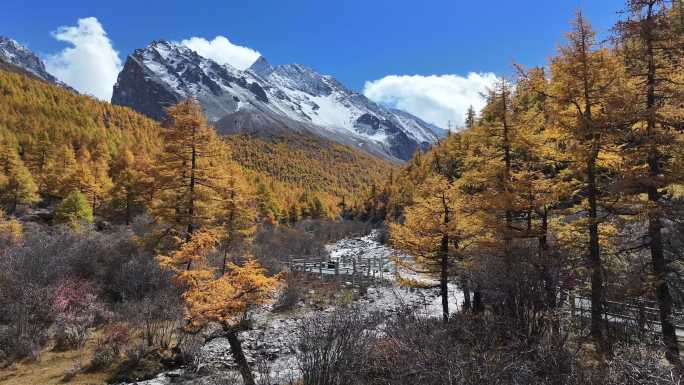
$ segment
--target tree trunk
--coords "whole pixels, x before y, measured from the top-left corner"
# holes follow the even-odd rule
[[[589,252],[588,263],[591,273],[591,335],[601,349],[606,350],[606,338],[605,327],[603,317],[603,303],[604,297],[602,265],[600,255],[597,212],[597,194],[595,172],[595,161],[593,157],[588,161],[587,172],[588,180],[589,224]]]
[[[196,151],[196,147],[193,143],[192,149],[191,162],[191,172],[189,188],[189,200],[188,215],[187,236],[186,241],[188,242],[191,240],[194,229],[193,220],[195,214],[194,211],[194,204],[195,192],[194,194],[196,179],[195,181],[196,161],[197,155]],[[190,270],[192,261],[190,259],[187,264],[186,270]],[[193,126],[193,141],[195,129]]]
[[[484,307],[482,299],[482,295],[480,291],[479,290],[475,290],[473,294],[473,312],[475,313],[479,313],[483,311]]]
[[[448,236],[444,234],[442,238],[441,251],[441,261],[440,284],[440,293],[441,297],[443,314],[443,318],[444,322],[447,322],[449,317],[448,287]]]
[[[591,151],[587,160],[587,197],[589,204],[589,245],[588,266],[591,272],[591,335],[600,351],[604,354],[607,350],[607,339],[603,317],[603,303],[604,297],[603,276],[599,242],[597,205],[598,191],[596,180],[596,161],[598,157],[600,142],[600,135],[594,126],[592,111],[592,104],[593,96],[590,81],[590,65],[588,56],[590,36],[587,29],[581,14],[578,17],[579,38],[582,69],[582,75],[584,103],[584,111],[581,116],[583,129],[591,146]]]
[[[666,273],[666,265],[663,248],[662,229],[661,197],[656,182],[661,176],[660,163],[661,155],[657,145],[656,131],[657,127],[656,112],[656,85],[657,79],[655,57],[654,38],[651,21],[653,17],[653,4],[649,2],[642,36],[646,39],[648,69],[646,83],[646,96],[647,132],[650,146],[648,159],[650,184],[647,189],[650,206],[648,229],[650,241],[650,248],[653,271],[656,277],[656,297],[659,307],[659,313],[661,324],[661,329],[666,350],[666,358],[672,365],[681,370],[682,364],[679,354],[679,348],[676,333],[676,329],[672,322],[672,298],[668,287]]]
[[[224,250],[223,260],[222,261],[221,276],[225,275],[226,269],[227,271],[227,267],[228,249]]]
[[[544,207],[540,214],[541,220],[541,227],[539,235],[538,255],[543,268],[542,277],[544,284],[544,288],[546,292],[546,302],[547,308],[552,309],[556,308],[556,295],[557,283],[554,274],[555,265],[553,267],[548,254],[548,211],[546,207]]]
[[[235,224],[235,213],[236,209],[235,200],[235,190],[231,188],[229,198],[229,213],[226,222],[224,226],[227,230],[227,238],[225,244],[225,248],[223,260],[222,264],[221,275],[225,275],[227,268],[227,260],[229,252],[232,246],[234,237],[233,236]]]
[[[128,226],[130,224],[131,218],[131,205],[130,203],[131,199],[131,195],[130,190],[128,187],[126,190],[125,216],[125,224]]]
[[[450,220],[449,208],[447,204],[446,196],[443,193],[442,199],[444,214],[443,223],[444,221],[445,229],[441,239],[440,252],[441,256],[440,265],[440,293],[441,297],[444,322],[447,322],[449,317],[448,288],[448,275],[449,263],[448,259],[449,243],[449,236],[446,229]]]
[[[197,158],[195,145],[194,144],[192,148],[191,163],[191,172],[189,186],[189,196],[188,219],[188,224],[187,228],[188,236],[190,236],[194,229],[193,219],[195,214],[195,209],[194,205],[196,177],[195,175],[196,167],[196,158]]]
[[[511,156],[510,129],[507,117],[508,90],[505,82],[502,78],[502,88],[501,90],[503,137],[504,163],[505,163],[504,178],[504,190],[507,194],[506,199],[512,199],[508,195],[510,189],[512,165]],[[504,250],[504,254],[507,262],[509,262],[512,244],[513,214],[509,205],[505,212]]]
[[[464,297],[464,302],[463,304],[464,310],[469,311],[471,310],[471,306],[470,289],[468,285],[467,279],[462,279],[462,286]]]
[[[255,385],[255,380],[253,374],[242,349],[241,342],[238,335],[237,331],[229,329],[227,333],[227,338],[229,342],[231,348],[231,352],[235,360],[242,378],[245,385]]]
[[[17,211],[18,203],[18,198],[16,192],[11,203],[11,207],[9,211],[9,214],[13,214]]]
[[[666,358],[675,367],[681,368],[682,364],[680,359],[679,350],[675,326],[672,321],[672,311],[673,301],[668,286],[666,278],[666,265],[663,250],[661,230],[662,226],[659,215],[655,214],[649,218],[649,231],[653,270],[656,277],[656,297],[658,301],[662,335],[666,350]]]

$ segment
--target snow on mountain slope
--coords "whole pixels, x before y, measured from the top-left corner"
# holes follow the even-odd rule
[[[294,98],[300,101],[303,106],[309,106],[310,110],[304,111],[314,123],[325,126],[341,127],[353,133],[363,135],[369,138],[388,137],[391,132],[397,128],[418,143],[435,143],[440,137],[437,130],[433,131],[429,124],[410,114],[402,111],[388,109],[371,101],[361,94],[350,91],[335,79],[329,76],[319,74],[303,66],[295,64],[279,66],[268,75],[268,79],[274,84],[289,93]],[[381,124],[375,126],[368,122],[371,117],[378,118]],[[370,117],[363,117],[369,113]]]
[[[0,36],[0,60],[19,68],[45,81],[62,86],[66,86],[52,75],[48,73],[42,60],[32,52],[25,47],[14,40],[6,37]]]
[[[369,152],[403,160],[408,160],[417,149],[423,149],[436,142],[443,135],[443,131],[407,113],[380,106],[358,93],[349,90],[331,76],[322,75],[297,63],[274,67],[262,56],[247,70],[241,71],[228,64],[222,65],[201,56],[187,47],[165,41],[155,41],[143,49],[137,49],[128,58],[115,86],[112,99],[113,103],[128,106],[156,119],[163,119],[165,108],[185,98],[193,97],[199,101],[208,117],[223,132],[253,132],[262,134],[288,130],[311,133],[336,141],[362,148]]]

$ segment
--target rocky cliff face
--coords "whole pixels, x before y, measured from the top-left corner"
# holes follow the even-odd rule
[[[274,67],[262,56],[247,70],[241,71],[228,64],[220,64],[203,57],[186,47],[166,41],[155,41],[145,48],[136,50],[129,56],[114,88],[112,103],[127,106],[156,119],[163,119],[165,108],[185,98],[195,98],[203,107],[207,116],[223,132],[248,132],[263,134],[286,131],[307,132],[393,158],[407,161],[415,151],[438,141],[444,131],[407,113],[386,108],[371,101],[364,96],[349,90],[332,77],[320,74],[299,64],[285,65]]]
[[[66,87],[66,85],[47,72],[44,64],[39,57],[25,47],[14,40],[6,37],[0,36],[0,61],[20,69],[47,82]]]

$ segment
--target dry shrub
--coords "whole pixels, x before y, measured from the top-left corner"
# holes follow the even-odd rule
[[[102,335],[98,340],[97,345],[100,346],[108,346],[112,348],[117,355],[128,345],[132,338],[132,331],[130,325],[126,323],[115,323],[105,328]]]
[[[64,351],[81,348],[90,336],[89,325],[82,323],[68,323],[61,321],[57,323],[55,334],[55,345],[54,349],[57,351]]]
[[[463,385],[497,384],[502,385],[619,385],[671,385],[680,384],[665,360],[660,346],[645,344],[627,344],[616,346],[615,355],[603,365],[591,365],[581,351],[575,347],[566,333],[568,325],[560,325],[560,331],[555,324],[540,335],[529,335],[519,324],[499,315],[489,314],[484,315],[458,314],[444,324],[441,319],[420,317],[408,310],[384,319],[380,327],[352,309],[347,312],[340,310],[327,318],[319,317],[304,325],[299,333],[298,360],[304,385],[380,384],[405,385],[440,385],[444,384]]]
[[[112,349],[104,348],[95,350],[88,366],[88,371],[92,372],[104,370],[110,367],[114,364],[118,357]]]
[[[202,365],[201,358],[202,360],[201,349],[204,343],[204,339],[201,335],[185,333],[181,333],[176,347],[176,362],[183,365],[186,365],[194,370],[199,370]]]
[[[113,383],[128,383],[151,379],[165,369],[161,362],[163,358],[156,349],[147,349],[145,343],[138,343],[125,350],[123,359],[108,382]]]
[[[162,292],[153,297],[147,298],[140,301],[127,303],[124,309],[120,310],[133,325],[142,335],[144,341],[148,349],[168,349],[178,339],[180,328],[182,321],[182,310],[179,297],[175,292]]]
[[[70,368],[66,370],[62,377],[61,381],[67,383],[74,379],[77,374],[82,371],[82,365],[80,360],[76,360]]]
[[[104,306],[99,300],[94,287],[91,283],[81,280],[64,279],[55,286],[51,302],[52,308],[56,315],[57,328],[55,338],[55,351],[65,351],[82,347],[89,336],[89,328],[95,325],[95,321],[97,313],[104,313]]]
[[[663,351],[656,346],[634,344],[632,345],[620,345],[615,348],[614,355],[608,363],[605,384],[644,385],[679,385],[684,383],[683,380],[678,379],[672,368],[668,365]]]
[[[285,285],[282,291],[278,297],[274,306],[274,311],[279,312],[285,312],[294,308],[299,301],[304,297],[304,283],[302,277],[296,273],[287,273],[284,279]]]
[[[5,354],[0,354],[5,362],[0,361],[0,368],[16,360],[22,360],[33,361],[37,359],[40,353],[40,350],[47,340],[47,336],[45,332],[38,335],[17,337],[13,335],[0,335],[0,343],[3,347],[2,351]]]
[[[132,337],[132,333],[129,325],[125,323],[116,323],[105,328],[101,336],[97,339],[95,349],[88,368],[89,371],[95,371],[107,369],[119,360],[121,354],[129,344]]]
[[[334,312],[327,316],[318,316],[302,324],[297,333],[299,338],[297,359],[302,376],[302,382],[306,385],[347,385],[360,384],[363,377],[361,375],[367,368],[366,364],[372,347],[376,341],[374,329],[380,322],[380,317],[366,315],[355,309]]]
[[[48,341],[48,330],[54,319],[54,314],[50,306],[45,306],[45,298],[49,296],[49,288],[41,287],[31,282],[20,282],[12,279],[3,282],[0,275],[0,335],[0,356],[4,356],[3,360],[9,363],[22,359],[36,359],[41,349]]]

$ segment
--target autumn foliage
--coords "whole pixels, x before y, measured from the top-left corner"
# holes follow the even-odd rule
[[[237,324],[249,307],[266,303],[270,298],[278,283],[278,277],[268,277],[262,267],[252,259],[247,259],[241,264],[230,262],[225,273],[222,273],[220,268],[212,266],[210,262],[211,256],[217,251],[223,234],[217,228],[195,232],[191,240],[183,244],[180,249],[167,256],[158,256],[161,265],[175,272],[174,281],[184,289],[183,297],[188,307],[188,329],[193,330],[200,328],[210,321],[218,322],[230,326]],[[193,267],[189,269],[185,268],[191,261]]]
[[[168,125],[158,123],[127,108],[111,105],[40,81],[20,73],[0,69],[0,172],[0,204],[9,213],[39,204],[59,201],[76,189],[84,194],[95,215],[119,222],[130,223],[133,218],[150,209],[173,210],[161,206],[151,207],[155,197],[162,195],[180,197],[169,183],[170,169],[183,160],[163,153],[164,147],[188,148],[188,142],[182,143],[167,130]],[[187,125],[199,119],[204,121],[194,140],[203,140],[207,135],[215,137],[197,151],[212,151],[215,155],[202,168],[211,163],[215,174],[226,173],[244,176],[250,192],[265,200],[262,218],[274,222],[288,222],[288,215],[298,219],[315,217],[334,218],[339,214],[338,204],[345,196],[350,202],[367,190],[370,183],[380,180],[387,170],[397,166],[351,148],[321,139],[296,134],[272,141],[239,135],[222,138],[217,136],[196,106],[195,113],[179,124]],[[214,175],[197,175],[205,181]],[[166,182],[166,189],[159,188],[159,182]],[[191,108],[182,104],[175,110]],[[188,217],[187,211],[177,215]]]
[[[447,281],[459,285],[466,295],[465,307],[470,308],[472,292],[473,310],[482,310],[482,300],[492,311],[513,314],[531,331],[543,323],[543,312],[552,312],[567,292],[579,293],[591,298],[591,337],[600,357],[610,356],[611,338],[605,318],[605,306],[610,297],[627,301],[635,295],[653,299],[658,305],[668,360],[676,367],[681,366],[672,317],[674,298],[672,291],[679,273],[678,251],[667,245],[676,238],[671,232],[681,218],[680,184],[684,183],[681,150],[684,53],[684,36],[676,29],[678,13],[661,0],[628,1],[622,20],[614,27],[612,45],[599,41],[586,18],[579,11],[565,40],[547,66],[527,69],[515,65],[516,79],[500,79],[486,95],[486,104],[477,117],[471,109],[464,130],[452,134],[425,154],[416,154],[404,169],[367,200],[390,208],[381,214],[389,221],[392,245],[416,257],[403,263],[407,269],[442,286]],[[625,277],[641,274],[642,288],[626,287]],[[637,261],[649,257],[649,265]],[[445,301],[445,318],[450,314]],[[417,285],[416,279],[405,283]]]

